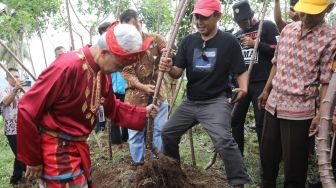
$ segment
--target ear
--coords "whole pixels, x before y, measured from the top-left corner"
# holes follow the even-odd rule
[[[110,53],[110,51],[106,49],[100,49],[100,55],[103,56],[111,54]]]
[[[326,13],[330,13],[334,7],[334,3],[330,4],[329,4],[326,10]]]
[[[218,12],[214,15],[216,18],[218,22],[221,18],[222,16],[222,13]]]

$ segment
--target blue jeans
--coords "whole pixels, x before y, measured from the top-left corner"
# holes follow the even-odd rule
[[[132,158],[135,163],[143,163],[144,161],[145,147],[145,131],[137,131],[129,129],[128,128],[129,139],[129,143],[130,151]],[[161,131],[163,126],[166,122],[168,118],[168,104],[167,100],[165,100],[157,107],[159,107],[159,111],[157,115],[154,120],[153,141],[154,144],[162,154],[163,150],[161,135]]]

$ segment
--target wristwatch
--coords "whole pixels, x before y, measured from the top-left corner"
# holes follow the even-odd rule
[[[18,93],[18,90],[20,89],[14,88],[12,90],[13,93]]]

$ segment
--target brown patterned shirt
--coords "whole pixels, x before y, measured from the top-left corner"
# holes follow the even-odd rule
[[[280,36],[278,47],[273,60],[273,64],[276,65],[276,73],[272,81],[272,90],[266,104],[266,110],[274,115],[276,113],[278,118],[294,120],[299,120],[312,119],[315,115],[319,100],[319,84],[328,84],[332,74],[332,64],[335,58],[336,42],[336,30],[324,22],[320,24],[301,36],[302,29],[301,22],[296,22],[286,26],[283,30]]]
[[[166,40],[162,36],[155,34],[151,34],[143,33],[143,38],[151,37],[153,38],[153,42],[147,51],[147,54],[142,58],[141,62],[125,67],[122,72],[122,76],[126,79],[126,87],[125,102],[135,105],[140,106],[146,106],[148,103],[149,97],[150,96],[143,91],[135,87],[137,83],[148,84],[155,85],[158,75],[158,67],[161,55],[161,51],[166,45]],[[172,79],[166,74],[165,74],[160,90],[158,100],[158,104],[159,104],[166,99],[170,100],[172,91],[171,87],[172,83]]]

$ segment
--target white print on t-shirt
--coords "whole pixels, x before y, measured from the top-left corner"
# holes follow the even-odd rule
[[[193,70],[199,72],[212,72],[214,68],[216,62],[217,56],[217,49],[215,48],[205,48],[203,52],[201,49],[197,49],[194,49],[193,64]]]
[[[241,43],[240,44],[242,51],[242,53],[244,58],[245,64],[250,64],[252,61],[252,57],[254,48],[253,47],[245,46]],[[241,39],[245,37],[249,37],[253,39],[254,41],[257,37],[257,31],[253,31],[253,32],[241,34],[242,35],[237,36],[238,40],[241,41]],[[255,63],[258,63],[258,58],[259,54],[258,50],[257,50],[255,58]]]
[[[246,49],[242,48],[243,57],[244,57],[245,64],[250,64],[252,62],[252,58],[254,49],[252,48],[248,48]],[[255,57],[255,63],[258,63],[258,50],[257,53]]]
[[[105,122],[105,119],[104,108],[101,104],[99,107],[98,114],[98,121],[101,122]]]
[[[277,44],[279,43],[279,37],[281,36],[277,35],[279,36],[275,36]]]

